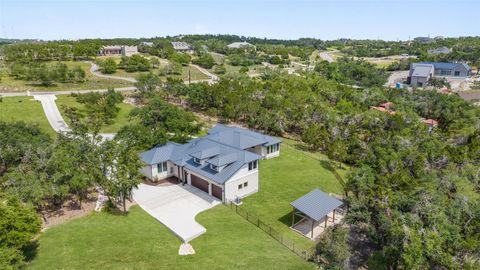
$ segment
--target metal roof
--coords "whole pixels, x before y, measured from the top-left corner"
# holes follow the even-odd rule
[[[156,147],[140,154],[141,160],[150,165],[157,164],[168,160],[178,166],[183,166],[188,169],[219,184],[224,184],[236,172],[244,165],[249,162],[257,160],[261,158],[259,155],[221,143],[202,137],[191,141],[182,145],[174,143],[168,143],[164,146]],[[226,165],[222,170],[218,172],[211,169],[209,164],[218,162],[218,164],[227,162],[231,161],[227,164],[218,165],[221,166]],[[206,157],[206,163],[198,164],[193,161],[193,156]]]
[[[472,70],[471,69],[468,64],[464,63],[456,63],[438,62],[422,62],[417,64],[423,64],[421,65],[428,64],[433,65],[435,69],[454,69],[458,66],[463,66],[465,69],[470,70]]]
[[[217,166],[222,166],[230,164],[237,160],[237,156],[235,153],[231,153],[229,154],[219,155],[207,161],[208,163]]]
[[[197,158],[201,160],[208,158],[213,157],[221,153],[219,147],[215,147],[217,146],[209,148],[203,149],[202,149],[199,151],[190,154],[190,156]]]
[[[291,203],[292,206],[314,220],[319,221],[335,209],[343,205],[343,202],[323,192],[318,189],[315,189]]]
[[[434,70],[434,66],[431,64],[418,64],[414,66],[414,70],[413,71],[412,76],[421,77],[428,77],[432,74]]]
[[[207,132],[210,134],[206,136],[206,138],[235,147],[241,149],[247,149],[258,145],[262,145],[267,146],[283,142],[282,140],[277,138],[266,135],[246,129],[237,127],[231,127],[220,124],[218,124]]]

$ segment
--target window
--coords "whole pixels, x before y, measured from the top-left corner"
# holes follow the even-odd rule
[[[275,145],[268,146],[267,149],[267,154],[274,153],[272,152],[277,152],[279,149],[279,144],[273,144]]]
[[[210,164],[211,169],[217,171],[218,173],[219,169],[218,166],[217,166]]]
[[[170,173],[173,174],[174,172],[174,167],[170,167]]]
[[[157,164],[157,172],[159,173],[166,172],[167,170],[167,162],[165,162]]]
[[[460,76],[460,71],[455,71],[454,74],[454,76]]]
[[[256,169],[257,167],[257,161],[251,161],[253,162],[249,162],[248,166],[248,170],[250,171]]]
[[[239,186],[238,184],[238,188],[239,190],[243,188],[243,185],[241,183]]]
[[[248,182],[245,182],[243,185],[244,188],[248,187]]]
[[[445,69],[441,69],[440,71],[440,75],[447,76],[447,75],[451,75],[451,70]]]

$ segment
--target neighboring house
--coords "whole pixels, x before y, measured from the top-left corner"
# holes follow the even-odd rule
[[[414,86],[421,87],[425,86],[428,81],[433,77],[434,71],[434,66],[431,64],[412,63],[410,69],[409,75],[410,81],[410,85]]]
[[[182,183],[192,185],[225,202],[234,201],[238,198],[242,198],[257,192],[259,187],[258,161],[263,158],[270,158],[279,155],[281,140],[245,129],[218,125],[208,131],[208,135],[192,140],[185,144],[178,144],[170,141],[164,145],[156,147],[140,154],[141,160],[147,165],[142,170],[143,174],[148,178],[154,181],[173,177]]]
[[[456,77],[465,78],[471,75],[471,68],[467,64],[463,63],[453,63],[431,62],[422,62],[420,63],[412,63],[410,66],[409,79],[410,85],[419,87],[423,87],[432,77]]]
[[[193,54],[194,52],[193,47],[189,44],[185,42],[171,42],[171,43],[173,47],[176,52],[186,53]]]
[[[414,38],[414,41],[426,44],[432,43],[434,40],[432,38],[428,37],[418,37]]]
[[[137,46],[116,45],[115,45],[113,46],[103,46],[99,54],[105,56],[131,56],[138,53],[138,49]]]
[[[249,47],[256,48],[255,46],[247,42],[243,41],[244,42],[234,42],[228,45],[227,44],[227,48],[232,49],[251,48]]]
[[[452,52],[452,49],[447,47],[438,47],[440,48],[430,49],[427,50],[428,54],[448,54]]]
[[[154,45],[154,43],[152,42],[143,41],[142,43],[141,41],[141,45],[148,47],[153,47]]]

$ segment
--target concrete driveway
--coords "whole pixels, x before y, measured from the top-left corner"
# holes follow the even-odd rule
[[[185,242],[188,242],[206,232],[205,228],[195,221],[195,216],[199,213],[215,206],[222,202],[210,196],[206,193],[190,185],[172,184],[154,186],[145,184],[140,184],[137,189],[133,189],[133,198],[139,204],[141,208],[154,217],[171,230],[175,234]]]
[[[55,102],[57,96],[53,95],[34,95],[34,99],[38,101],[40,101],[46,116],[49,122],[53,129],[57,132],[66,132],[71,131],[61,115]]]

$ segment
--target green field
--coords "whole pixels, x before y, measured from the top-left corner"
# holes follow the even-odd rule
[[[259,167],[260,177],[260,183],[259,192],[244,199],[242,208],[257,216],[264,222],[271,226],[279,232],[285,237],[295,242],[295,244],[303,247],[307,249],[313,246],[313,242],[294,232],[289,227],[291,224],[291,214],[292,208],[289,204],[295,200],[316,188],[328,193],[343,194],[343,189],[341,184],[330,170],[326,162],[317,160],[318,159],[328,161],[327,157],[320,153],[313,153],[296,149],[296,143],[289,140],[284,140],[279,157],[267,160],[262,160]],[[345,175],[346,171],[340,170],[339,175]]]
[[[116,88],[132,86],[133,84],[129,82],[121,80],[96,77],[90,73],[90,63],[70,61],[59,62],[61,63],[65,63],[68,67],[80,66],[86,72],[86,78],[85,82],[79,83],[56,83],[55,85],[47,87],[21,80],[16,80],[8,75],[5,71],[0,73],[0,92],[14,92],[37,91],[47,91],[70,90],[99,89],[105,89],[110,87],[114,87]],[[49,64],[54,64],[58,62],[49,62]]]
[[[132,120],[128,118],[129,114],[134,107],[135,106],[126,103],[122,103],[117,105],[120,109],[117,115],[113,120],[113,123],[102,127],[100,132],[107,133],[115,133],[119,131],[122,127],[132,122]],[[78,103],[74,97],[70,95],[57,95],[57,99],[56,102],[59,109],[63,116],[66,107],[73,107],[78,109],[82,113],[86,112],[84,104]],[[68,119],[64,117],[64,118],[68,125]]]
[[[174,236],[169,230],[137,206],[131,208],[128,215],[116,215],[104,213],[93,213],[83,218],[77,219],[49,229],[42,233],[38,240],[38,251],[27,269],[205,269],[213,270],[220,269],[314,269],[313,265],[304,261],[260,230],[224,206],[221,205],[197,215],[197,221],[207,228],[207,232],[191,242],[197,254],[188,256],[179,256],[178,251],[181,241]]]
[[[34,100],[33,97],[4,97],[0,103],[0,121],[10,122],[23,121],[27,123],[32,123],[38,125],[39,128],[46,133],[52,136],[56,135],[54,131],[51,127],[44,113],[40,102]]]

